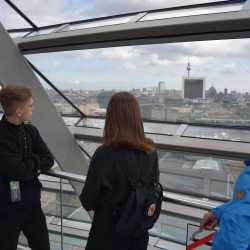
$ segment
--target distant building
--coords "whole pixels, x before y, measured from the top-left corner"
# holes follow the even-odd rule
[[[205,79],[203,78],[195,78],[191,77],[193,78],[183,78],[183,98],[186,99],[205,99]]]
[[[183,91],[174,89],[170,89],[166,92],[168,92],[168,96],[172,97],[176,97],[181,98],[182,96],[182,92]]]
[[[143,118],[146,119],[152,119],[152,113],[153,105],[151,104],[141,104],[140,107],[141,113]]]
[[[168,96],[164,98],[164,103],[167,108],[172,107],[182,107],[184,104],[184,100],[179,97],[180,98],[174,97],[168,97]]]
[[[158,93],[161,94],[165,93],[166,89],[166,85],[164,81],[159,81],[158,86]]]
[[[151,119],[154,120],[165,120],[166,117],[165,112],[165,105],[160,104],[158,105],[153,106],[151,115]]]
[[[58,112],[62,114],[73,114],[78,113],[75,109],[74,107],[67,103],[54,103],[55,106]]]
[[[109,101],[112,96],[115,92],[113,91],[102,91],[102,93],[101,91],[97,97],[97,100],[100,108],[102,108],[106,109]]]
[[[217,95],[217,92],[214,86],[212,86],[207,90],[206,94],[206,98],[216,99]]]
[[[166,113],[166,120],[169,121],[175,121],[173,122],[182,121],[189,122],[192,114],[192,108],[179,107],[169,107],[171,108],[167,108]]]

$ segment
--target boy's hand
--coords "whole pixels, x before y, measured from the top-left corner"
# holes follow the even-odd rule
[[[211,230],[215,228],[218,223],[218,219],[216,217],[212,212],[207,212],[209,213],[206,213],[201,221],[200,225],[200,229],[202,230],[206,229],[207,230]]]

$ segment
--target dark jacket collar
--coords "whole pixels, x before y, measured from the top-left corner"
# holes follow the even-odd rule
[[[10,127],[14,129],[20,129],[21,126],[23,126],[23,123],[19,125],[14,124],[8,121],[5,114],[4,116],[3,114],[2,120],[1,118],[1,122],[7,126],[8,127]]]

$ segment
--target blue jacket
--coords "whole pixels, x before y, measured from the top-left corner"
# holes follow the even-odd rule
[[[216,234],[214,238],[213,243],[212,250],[250,250],[250,159],[244,162],[246,166],[239,176],[235,184],[233,198],[232,200],[212,210],[212,211],[219,220],[219,230]]]

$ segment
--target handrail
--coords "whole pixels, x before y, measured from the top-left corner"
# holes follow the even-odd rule
[[[203,200],[186,195],[173,193],[174,192],[168,192],[164,191],[164,201],[167,202],[171,203],[175,205],[178,204],[189,207],[195,208],[199,208],[203,210],[208,210],[222,204],[214,201]],[[48,176],[52,176],[58,178],[60,178],[60,189],[61,195],[60,204],[62,204],[62,194],[63,190],[62,185],[62,179],[64,179],[68,181],[76,181],[80,183],[84,184],[86,180],[86,176],[84,176],[77,174],[52,169],[45,173],[42,173]],[[185,245],[185,241],[163,233],[155,232],[156,231],[150,229],[149,234],[154,237],[158,237],[160,239],[176,243],[184,246]],[[61,218],[60,228],[61,232],[63,232],[63,222],[62,205],[61,208],[61,215],[60,220]],[[166,208],[165,203],[163,203],[162,211],[160,212],[164,213],[168,212],[171,214],[171,210],[167,211]],[[63,250],[63,233],[61,233],[61,244]],[[172,216],[177,216],[182,219],[182,215],[178,215],[174,212],[173,212]],[[194,218],[198,218],[192,217],[193,216],[188,214],[187,217]]]
[[[192,197],[187,195],[174,193],[175,192],[168,192],[164,191],[164,200],[170,202],[177,204],[203,209],[205,210],[209,210],[221,204],[221,202],[215,201],[204,200],[197,198]],[[84,184],[86,180],[86,176],[82,176],[77,174],[70,173],[63,171],[54,170],[50,170],[44,174],[46,174],[46,175],[60,178],[65,179],[71,181],[76,181],[81,183]]]

